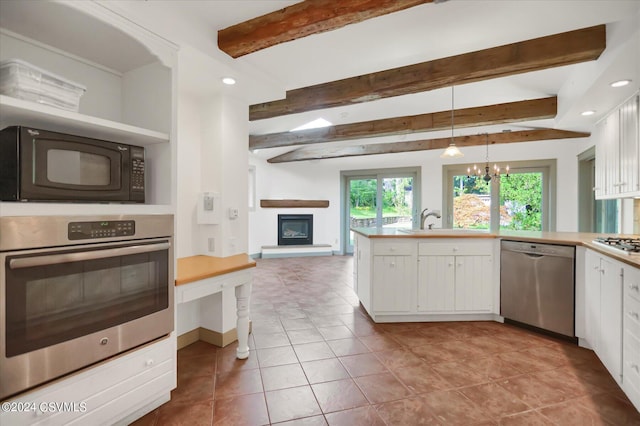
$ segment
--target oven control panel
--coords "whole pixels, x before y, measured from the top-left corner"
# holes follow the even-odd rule
[[[68,236],[69,240],[75,240],[118,237],[123,236],[133,236],[135,233],[135,221],[131,220],[127,220],[123,221],[102,221],[80,222],[70,222],[68,225]]]

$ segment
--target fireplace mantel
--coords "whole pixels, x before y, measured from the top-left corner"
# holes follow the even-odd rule
[[[329,200],[310,200],[288,199],[260,199],[260,206],[263,208],[329,208]]]

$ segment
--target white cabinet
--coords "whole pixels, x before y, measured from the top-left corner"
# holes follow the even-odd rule
[[[176,346],[174,337],[168,337],[158,342],[136,350],[109,362],[96,366],[72,376],[65,380],[59,381],[5,402],[9,408],[16,407],[16,411],[4,410],[0,413],[0,425],[83,425],[114,424],[133,420],[169,400],[171,391],[176,385]],[[48,403],[69,403],[63,408],[53,406]]]
[[[585,294],[586,311],[585,313],[587,340],[614,379],[620,384],[622,383],[622,296],[624,269],[623,264],[610,258],[589,250],[586,255],[587,275]]]
[[[629,266],[624,266],[624,279],[623,342],[623,389],[636,408],[640,410],[640,270]]]
[[[415,242],[405,242],[397,240],[391,242],[375,243],[373,249],[372,307],[375,313],[407,313],[413,310],[416,275],[416,269]]]
[[[354,264],[356,279],[355,285],[356,287],[356,293],[361,303],[367,312],[371,313],[371,273],[370,269],[371,265],[371,253],[370,246],[371,246],[369,238],[356,234],[355,237],[354,256],[357,260]]]
[[[85,204],[0,203],[0,215],[11,215],[121,213],[170,213],[175,203],[175,168],[176,148],[174,139],[175,131],[175,102],[177,47],[95,2],[62,1],[58,2],[3,2],[0,32],[0,60],[17,58],[86,86],[86,92],[81,98],[79,112],[74,112],[0,95],[0,128],[15,125],[27,126],[76,135],[142,146],[146,148],[146,205],[101,204],[98,208]]]
[[[491,312],[492,308],[493,284],[493,262],[492,257],[493,243],[482,241],[463,241],[455,242],[420,243],[418,250],[418,311],[427,313],[450,312]]]
[[[622,198],[640,195],[640,138],[639,95],[637,94],[598,123],[593,134],[596,146],[596,173],[594,190],[596,199]]]
[[[356,233],[355,252],[355,285],[360,302],[375,322],[470,320],[494,320],[493,309],[497,288],[494,260],[495,239],[478,238],[370,238]]]

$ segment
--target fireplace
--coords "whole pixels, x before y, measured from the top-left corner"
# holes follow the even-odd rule
[[[298,214],[294,215],[290,214],[278,214],[278,245],[313,245],[313,214]]]

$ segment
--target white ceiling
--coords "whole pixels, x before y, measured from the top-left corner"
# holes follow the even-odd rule
[[[180,1],[160,0],[110,1],[101,2],[180,44],[188,44],[217,60],[225,73],[237,73],[238,84],[232,89],[240,92],[259,76],[261,84],[272,86],[264,91],[256,91],[255,87],[243,91],[251,103],[273,100],[287,90],[411,64],[601,24],[607,24],[607,49],[598,61],[457,86],[455,92],[455,109],[558,95],[559,113],[556,119],[489,128],[460,129],[455,135],[529,127],[552,127],[569,130],[590,131],[595,121],[640,88],[640,0],[522,0],[518,1],[458,0],[427,4],[279,45],[234,60],[217,49],[216,34],[220,29],[296,3],[292,1]],[[451,108],[451,89],[444,89],[365,103],[250,122],[250,133],[257,134],[285,131],[320,117],[337,124],[446,110]],[[609,88],[608,83],[621,78],[634,79],[632,85],[619,89]],[[403,140],[443,136],[446,132],[410,135]],[[270,158],[283,150],[266,150],[259,154]],[[374,138],[365,142],[394,141],[400,137]],[[597,110],[594,116],[582,117],[579,113],[586,109]]]

